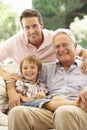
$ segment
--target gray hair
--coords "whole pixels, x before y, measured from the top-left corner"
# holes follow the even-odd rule
[[[70,37],[71,40],[75,43],[76,43],[76,40],[72,32],[68,29],[67,29],[62,28],[58,29],[55,31],[53,41],[54,39],[57,34],[64,33],[69,37]]]

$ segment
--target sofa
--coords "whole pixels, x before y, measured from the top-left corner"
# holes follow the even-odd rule
[[[7,117],[8,119],[7,115],[3,114],[1,111],[2,106],[6,104],[7,104],[8,100],[5,87],[5,83],[2,77],[0,75],[0,130],[8,130],[8,126],[7,128],[8,124],[8,120]],[[2,68],[8,72],[13,73],[19,73],[19,66],[16,64],[0,64],[0,68]]]
[[[6,104],[7,104],[8,100],[6,92],[5,83],[2,77],[0,75],[0,130],[8,130],[8,119],[7,115],[3,114],[1,111],[2,106]],[[18,75],[19,71],[19,65],[15,64],[0,64],[0,68],[1,68],[10,73],[17,73]]]

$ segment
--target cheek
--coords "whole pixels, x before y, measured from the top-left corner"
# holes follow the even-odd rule
[[[38,74],[39,73],[37,69],[34,71],[37,76]]]
[[[22,70],[22,74],[26,73],[24,72],[26,71]]]
[[[59,50],[58,49],[54,49],[56,50],[54,51],[57,56],[59,54]]]
[[[25,36],[28,37],[28,31],[24,31]]]

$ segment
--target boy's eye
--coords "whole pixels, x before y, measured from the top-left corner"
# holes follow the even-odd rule
[[[34,69],[36,67],[32,66],[31,69]]]
[[[29,69],[26,67],[22,68],[25,69]]]

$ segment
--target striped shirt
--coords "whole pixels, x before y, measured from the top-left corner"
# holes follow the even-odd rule
[[[16,88],[17,92],[19,92],[24,96],[31,97],[35,96],[38,92],[42,92],[46,94],[48,93],[48,90],[45,84],[40,80],[39,80],[34,84],[33,84],[27,80],[23,79],[21,80],[17,80],[16,83]]]

